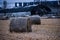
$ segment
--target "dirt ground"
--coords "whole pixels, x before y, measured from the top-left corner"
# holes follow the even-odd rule
[[[41,25],[32,25],[32,32],[26,33],[28,32],[22,33],[15,33],[17,32],[10,33],[9,30],[10,20],[0,20],[0,40],[60,40],[60,19],[41,19]]]

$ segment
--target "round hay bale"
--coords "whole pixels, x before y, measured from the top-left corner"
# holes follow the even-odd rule
[[[32,22],[32,24],[41,24],[40,16],[36,15],[32,16],[29,17]]]
[[[19,32],[31,32],[32,31],[31,28],[31,22],[29,18],[27,17],[21,17],[17,18],[13,18],[11,19],[10,28],[10,32],[14,32],[12,31]]]

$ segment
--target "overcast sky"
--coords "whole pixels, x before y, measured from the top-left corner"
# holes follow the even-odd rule
[[[8,2],[12,2],[16,1],[23,2],[21,1],[26,2],[24,1],[28,2],[31,2],[35,0],[5,0]],[[57,1],[55,0],[46,0],[49,1]],[[3,0],[0,0],[1,3]],[[43,1],[45,0],[41,0]]]
[[[10,8],[10,5],[14,6],[14,3],[17,2],[33,2],[35,0],[6,0],[9,5],[8,8],[9,6]],[[5,0],[0,0],[0,6],[4,5],[3,4],[3,1]],[[48,1],[57,1],[55,0],[46,0]],[[45,1],[45,0],[41,0],[44,1]],[[10,3],[11,4],[9,4],[9,3]],[[13,3],[13,4],[12,5],[12,3]]]

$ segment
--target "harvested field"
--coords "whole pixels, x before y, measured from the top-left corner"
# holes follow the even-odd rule
[[[10,33],[9,30],[10,20],[0,20],[0,40],[60,40],[60,19],[41,19],[41,25],[32,25],[32,32],[26,33],[28,32],[24,33],[14,33],[16,32]]]

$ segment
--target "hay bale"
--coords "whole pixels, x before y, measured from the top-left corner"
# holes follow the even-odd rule
[[[17,18],[13,18],[11,19],[10,28],[10,32],[14,32],[12,31],[19,32],[31,32],[32,31],[31,28],[31,22],[29,18],[25,17],[21,17]]]
[[[32,24],[41,24],[40,16],[36,15],[32,16],[29,17],[32,22]]]

